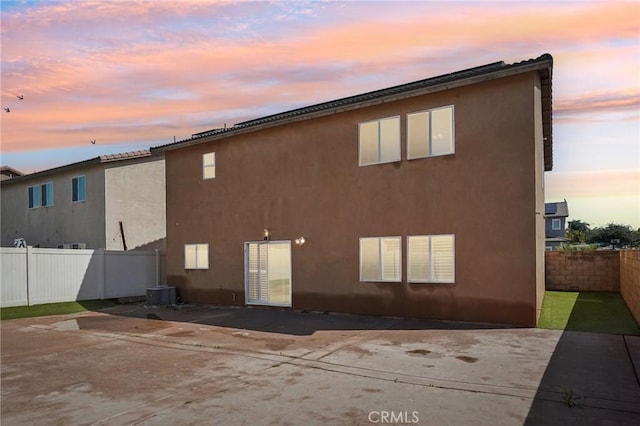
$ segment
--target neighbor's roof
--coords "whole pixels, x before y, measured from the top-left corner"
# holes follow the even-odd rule
[[[16,177],[2,181],[3,185],[32,179],[36,179],[69,170],[95,164],[107,163],[148,157],[152,155],[149,150],[140,150],[136,151],[116,154],[109,154],[96,157],[86,160],[61,166],[54,168],[41,171]]]
[[[0,173],[8,172],[9,173],[17,176],[21,176],[24,174],[18,170],[6,165],[0,167]]]
[[[565,201],[559,202],[545,203],[545,217],[569,217],[568,205],[565,199]]]
[[[235,124],[234,126],[209,130],[204,132],[193,134],[191,138],[150,148],[152,152],[161,152],[178,149],[260,129],[364,107],[377,104],[421,95],[521,73],[535,71],[539,73],[541,80],[544,150],[545,170],[552,170],[552,75],[553,59],[551,55],[545,54],[537,58],[511,64],[501,61],[456,72],[362,94],[304,107]]]

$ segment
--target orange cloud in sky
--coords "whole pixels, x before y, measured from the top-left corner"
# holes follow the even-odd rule
[[[309,14],[304,10],[284,10],[267,25],[268,3],[196,2],[52,2],[21,12],[3,12],[2,57],[3,104],[14,99],[16,92],[24,93],[26,99],[2,117],[2,151],[37,150],[44,147],[81,145],[94,137],[110,143],[135,140],[153,143],[178,133],[179,138],[233,121],[255,118],[254,113],[268,113],[396,84],[497,60],[520,60],[549,51],[556,56],[556,70],[562,62],[576,60],[575,46],[582,45],[581,55],[596,49],[603,62],[610,56],[601,44],[637,39],[639,30],[637,3],[546,4],[434,3],[417,4],[373,3],[319,4],[314,7],[343,8],[351,19],[330,21],[326,15],[310,22],[309,27],[281,24],[287,13]],[[631,110],[638,106],[638,92],[626,92],[634,66],[617,75],[620,66],[610,71],[613,82],[625,82],[601,93],[575,93],[569,98],[562,90],[562,81],[554,80],[554,100],[560,119],[595,110]],[[232,6],[238,15],[230,20]],[[282,3],[278,7],[296,7]]]
[[[607,170],[587,171],[565,172],[551,172],[545,174],[545,183],[547,187],[546,195],[548,199],[553,199],[600,196],[604,194],[611,196],[623,196],[640,197],[640,169],[624,169],[622,170]]]
[[[562,99],[554,103],[554,118],[561,116],[585,113],[585,112],[596,113],[604,113],[631,112],[636,118],[640,112],[640,92],[628,90],[616,93],[608,92],[596,94],[586,94],[580,97],[576,97],[569,99]]]

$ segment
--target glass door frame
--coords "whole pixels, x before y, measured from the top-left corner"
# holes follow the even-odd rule
[[[291,307],[292,291],[292,259],[291,240],[282,240],[272,241],[258,240],[256,241],[246,241],[244,244],[244,269],[245,281],[244,285],[245,291],[245,304],[250,305],[272,306],[283,307]],[[249,259],[250,253],[249,248],[251,244],[266,245],[267,247],[267,287],[270,283],[270,273],[268,249],[269,245],[287,245],[289,249],[289,261],[288,276],[289,280],[288,293],[288,303],[271,302],[268,300],[250,300],[249,281],[250,276],[249,272]],[[267,294],[272,290],[268,287]]]

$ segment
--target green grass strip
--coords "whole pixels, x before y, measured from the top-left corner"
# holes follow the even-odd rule
[[[640,329],[619,293],[599,292],[568,292],[546,291],[539,323],[539,328],[594,332],[610,334],[640,335]]]
[[[114,306],[115,302],[108,300],[89,300],[87,301],[80,301],[56,303],[45,304],[30,306],[25,306],[0,308],[0,319],[5,320],[10,319],[34,317],[43,316],[69,314],[81,312],[89,310],[98,310]]]

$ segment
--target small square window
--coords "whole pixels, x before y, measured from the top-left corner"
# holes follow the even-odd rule
[[[555,218],[553,218],[552,221],[552,230],[561,230],[562,228],[562,226],[561,219]]]
[[[408,282],[413,283],[453,283],[455,279],[455,239],[454,235],[429,235],[425,236],[411,236],[407,237],[407,270]]]
[[[216,177],[215,151],[211,153],[203,154],[203,179],[212,179]]]
[[[208,244],[185,244],[185,269],[209,269]]]
[[[407,155],[408,159],[413,159],[452,154],[455,152],[454,134],[454,110],[453,105],[407,115]]]
[[[398,116],[363,123],[359,123],[359,165],[362,166],[400,161],[400,117]]]
[[[376,237],[372,238],[360,238],[360,281],[367,282],[399,282],[402,280],[401,267],[401,237]]]

